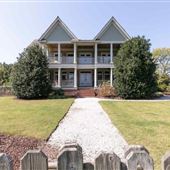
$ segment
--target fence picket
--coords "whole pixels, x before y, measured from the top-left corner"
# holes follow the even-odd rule
[[[27,151],[25,155],[21,158],[21,170],[48,170],[48,159],[47,157],[42,151],[38,150],[31,150],[33,151],[29,150],[31,151]]]

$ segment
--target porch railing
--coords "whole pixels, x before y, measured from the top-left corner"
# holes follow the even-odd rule
[[[61,82],[61,86],[64,87],[73,87],[74,85],[74,80],[62,80]]]

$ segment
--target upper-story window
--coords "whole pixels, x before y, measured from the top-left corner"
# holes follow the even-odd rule
[[[69,57],[73,57],[75,55],[72,53],[67,53],[68,58]]]
[[[102,51],[101,56],[105,56],[109,57],[110,55],[110,53],[108,52],[103,52]]]
[[[58,52],[54,52],[53,55],[55,61],[58,61]]]

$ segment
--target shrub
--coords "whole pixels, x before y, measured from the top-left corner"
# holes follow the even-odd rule
[[[39,45],[35,45],[27,47],[21,55],[20,53],[20,58],[18,58],[18,62],[14,65],[14,68],[12,74],[12,85],[14,92],[14,93],[18,98],[27,99],[34,99],[45,98],[48,96],[51,89],[50,79],[49,74],[48,66],[48,62],[47,58]]]
[[[156,82],[156,78],[155,74],[156,66],[152,58],[152,56],[150,52],[150,45],[149,40],[147,40],[143,37],[137,37],[133,38],[123,44],[115,58],[115,78],[114,85],[119,96],[123,98],[136,99],[145,98],[149,98],[154,94],[157,89]]]
[[[60,88],[61,89],[54,89],[51,91],[49,95],[49,99],[56,99],[65,98],[64,94],[64,90]]]
[[[101,84],[95,92],[97,96],[104,97],[115,97],[116,95],[115,88],[111,86],[110,87],[110,82],[105,82],[101,83]]]

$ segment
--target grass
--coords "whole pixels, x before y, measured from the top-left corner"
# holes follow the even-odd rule
[[[140,144],[145,146],[150,152],[150,153],[154,160],[156,170],[160,170],[161,168],[161,158],[165,153],[167,151],[170,149],[170,102],[166,101],[156,102],[142,102],[114,101],[102,101],[101,104],[104,109],[109,115],[112,121],[120,131],[128,142],[130,144]]]
[[[50,134],[55,128],[68,110],[73,101],[73,99],[65,99],[43,100],[19,100],[13,97],[0,97],[0,133],[16,135],[20,135],[24,136],[33,137],[41,139],[47,139]]]

